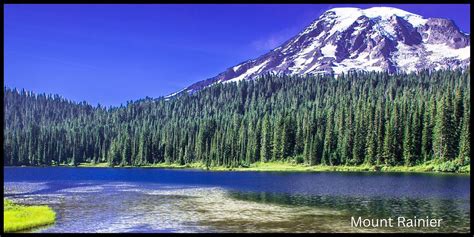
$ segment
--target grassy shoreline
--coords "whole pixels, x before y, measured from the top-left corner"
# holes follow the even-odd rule
[[[300,164],[294,164],[287,162],[258,162],[252,164],[248,167],[239,167],[229,168],[221,166],[212,166],[207,169],[205,165],[201,163],[195,163],[183,165],[162,163],[140,166],[141,167],[127,165],[125,166],[114,166],[114,168],[151,168],[174,169],[198,169],[214,171],[248,171],[271,172],[395,172],[418,173],[445,173],[466,174],[470,175],[470,166],[468,165],[463,167],[460,171],[456,172],[436,171],[434,164],[426,164],[408,167],[406,166],[371,166],[367,165],[353,166],[331,166],[321,165],[311,166]],[[82,163],[75,167],[106,168],[110,166],[106,163],[98,163],[94,164],[90,163]],[[67,165],[60,165],[66,167],[73,167],[75,166]]]
[[[52,224],[55,222],[56,216],[55,212],[51,208],[47,206],[26,206],[13,203],[11,200],[4,198],[4,232],[14,232],[27,230],[35,228]]]

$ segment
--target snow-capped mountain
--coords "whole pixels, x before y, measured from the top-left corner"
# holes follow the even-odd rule
[[[307,74],[332,74],[336,76],[354,70],[400,72],[414,72],[427,69],[452,69],[466,66],[470,64],[470,36],[460,31],[452,20],[440,18],[426,18],[400,9],[385,7],[376,7],[367,9],[351,8],[336,8],[328,10],[300,33],[273,50],[255,59],[247,61],[230,68],[214,77],[194,84],[183,90],[191,92],[216,83],[236,81],[255,78],[265,73],[298,75]]]

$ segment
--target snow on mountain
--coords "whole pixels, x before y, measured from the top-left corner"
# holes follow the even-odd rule
[[[337,75],[354,71],[386,71],[390,73],[405,72],[414,72],[422,70],[445,69],[454,69],[460,67],[465,67],[470,64],[470,36],[460,31],[452,20],[440,18],[424,18],[419,15],[395,8],[387,7],[376,7],[368,9],[348,8],[334,8],[327,11],[300,33],[273,50],[255,59],[250,60],[229,68],[215,77],[195,83],[183,91],[192,92],[216,83],[237,81],[255,78],[265,73],[297,75],[310,74],[326,74]]]

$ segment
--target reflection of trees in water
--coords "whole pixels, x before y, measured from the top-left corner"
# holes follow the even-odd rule
[[[397,217],[401,216],[409,218],[417,217],[418,218],[426,218],[427,215],[431,218],[443,218],[441,230],[452,231],[469,231],[470,213],[469,200],[455,199],[425,199],[403,198],[385,198],[381,197],[375,198],[332,196],[317,196],[295,195],[265,192],[229,192],[230,197],[241,200],[253,201],[261,203],[268,203],[295,206],[309,206],[319,208],[330,208],[345,212],[348,216],[360,216],[370,218],[380,218]]]

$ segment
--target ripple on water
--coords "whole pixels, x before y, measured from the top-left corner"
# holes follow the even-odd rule
[[[13,195],[20,194],[24,194],[39,191],[47,188],[48,187],[46,182],[4,182],[4,194]]]
[[[392,205],[393,211],[403,213],[422,206],[428,210],[438,208],[435,202],[386,201],[337,199],[326,197],[308,200],[297,196],[289,198],[290,202],[284,197],[267,195],[261,198],[259,194],[242,194],[236,195],[225,189],[218,187],[201,187],[182,185],[166,185],[147,183],[108,182],[104,183],[96,182],[66,183],[43,183],[5,182],[4,194],[12,194],[15,199],[24,203],[45,204],[51,205],[57,213],[58,218],[55,225],[35,231],[38,232],[82,232],[86,233],[131,232],[356,232],[387,231],[387,230],[355,229],[350,227],[350,210],[375,210],[374,203],[383,208]],[[336,208],[336,202],[345,202],[343,208]],[[444,206],[444,202],[438,206]]]
[[[98,185],[94,186],[80,187],[78,187],[63,189],[62,188],[61,192],[78,193],[95,193],[100,192],[105,188]]]

